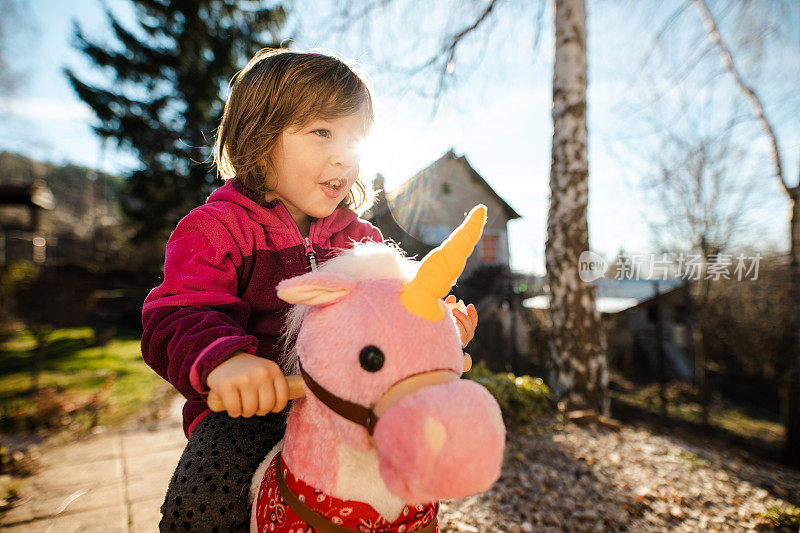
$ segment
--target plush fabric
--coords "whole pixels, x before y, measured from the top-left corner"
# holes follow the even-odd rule
[[[374,438],[376,447],[379,451],[380,471],[389,489],[407,502],[414,503],[440,499],[460,499],[475,493],[476,480],[496,480],[500,474],[500,463],[484,460],[488,451],[503,449],[504,428],[499,407],[486,389],[473,381],[460,380],[453,383],[428,388],[405,398],[383,415],[376,426]]]
[[[300,304],[310,306],[318,306],[327,305],[335,302],[347,295],[355,288],[355,284],[348,278],[335,274],[326,273],[314,273],[314,283],[310,284],[306,281],[301,281],[286,280],[280,283],[277,293],[282,300],[292,304]]]
[[[455,379],[463,372],[464,356],[454,318],[448,314],[436,319],[408,309],[400,294],[418,278],[408,273],[418,272],[415,264],[395,249],[384,245],[357,245],[312,273],[279,283],[278,294],[303,307],[291,316],[294,349],[306,373],[331,394],[370,409],[398,382],[432,371],[452,372],[453,380],[438,381],[406,394],[382,413],[371,437],[366,428],[337,414],[306,388],[306,398],[295,401],[288,417],[282,455],[287,470],[323,497],[366,504],[364,520],[374,520],[373,510],[389,524],[403,517],[405,510],[417,505],[430,506],[442,498],[458,498],[487,490],[499,476],[506,433],[498,405],[486,389],[476,383]],[[270,469],[259,481],[262,488],[254,501],[253,529],[261,531],[289,514],[269,485]],[[445,259],[447,272],[433,275],[455,280],[481,232],[486,213],[478,209],[477,226],[471,223],[456,232],[451,241],[457,243],[455,255]],[[382,352],[381,363],[362,366],[360,353]],[[290,530],[306,527],[290,519]],[[442,299],[429,296],[443,308]]]
[[[345,298],[331,305],[311,308],[296,341],[297,352],[305,355],[304,368],[321,385],[329,390],[341,391],[341,397],[370,406],[401,376],[432,370],[449,369],[460,374],[463,366],[463,354],[457,330],[450,315],[433,322],[408,312],[398,297],[404,285],[402,280],[380,280],[358,281],[355,289]],[[358,357],[361,349],[368,345],[378,346],[385,354],[385,363],[380,372],[372,373],[361,368]],[[342,354],[338,357],[322,357],[323,349],[328,353]],[[331,336],[330,331],[341,331],[347,334]],[[314,283],[314,275],[309,275],[308,280]]]

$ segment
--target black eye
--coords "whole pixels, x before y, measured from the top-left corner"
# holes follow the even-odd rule
[[[383,367],[385,359],[383,352],[375,346],[370,345],[363,348],[360,353],[359,360],[361,367],[370,372],[377,372]]]

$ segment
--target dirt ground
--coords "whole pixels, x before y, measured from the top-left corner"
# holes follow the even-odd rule
[[[627,531],[643,532],[756,531],[770,528],[762,516],[770,506],[800,505],[800,472],[791,468],[756,458],[745,452],[697,437],[680,437],[668,434],[657,434],[643,427],[626,426],[617,431],[594,425],[580,426],[569,423],[563,430],[546,432],[523,429],[509,430],[502,476],[489,492],[463,501],[443,503],[439,517],[442,531],[474,532]]]
[[[489,492],[457,502],[442,502],[439,517],[441,532],[487,533],[625,531],[639,532],[758,531],[770,528],[762,516],[770,506],[800,506],[800,471],[755,457],[745,451],[695,435],[657,432],[644,426],[626,425],[617,431],[600,426],[568,424],[562,427],[554,419],[539,427],[509,428],[501,478]],[[39,523],[44,531],[59,520],[82,525],[78,530],[99,526],[105,531],[111,531],[110,522],[97,520],[102,512],[120,523],[120,530],[148,531],[158,522],[158,509],[173,467],[184,441],[177,408],[155,431],[144,420],[124,430],[97,435],[73,444],[51,442],[41,449],[42,461],[75,448],[101,448],[107,460],[128,464],[114,483],[130,489],[120,490],[115,500],[109,495],[107,473],[95,485],[67,486],[68,477],[44,469],[38,476],[51,474],[65,485],[46,512],[34,507],[44,505],[43,494],[22,490],[22,501],[10,502],[12,509],[0,523],[16,523],[22,532]],[[155,452],[159,461],[137,455],[137,444]],[[120,441],[111,449],[102,440]],[[82,496],[73,502],[76,489]],[[96,491],[104,501],[91,497]]]

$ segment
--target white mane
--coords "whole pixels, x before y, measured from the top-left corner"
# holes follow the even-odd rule
[[[382,244],[372,242],[362,243],[356,243],[352,249],[345,250],[335,257],[323,263],[318,270],[322,272],[339,274],[359,280],[386,279],[398,279],[404,281],[412,280],[418,267],[418,263],[405,257],[403,251],[390,241]],[[308,306],[300,305],[294,305],[287,314],[286,329],[282,338],[285,346],[281,366],[286,375],[299,373],[298,364],[298,356],[294,347],[294,342],[308,310]]]

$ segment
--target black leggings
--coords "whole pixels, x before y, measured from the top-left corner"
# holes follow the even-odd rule
[[[271,449],[283,438],[287,410],[281,413],[249,418],[231,418],[225,412],[209,414],[194,428],[170,482],[165,500],[161,507],[162,518],[159,527],[160,531],[224,532],[249,531],[250,513],[248,494],[251,481],[256,469]]]

